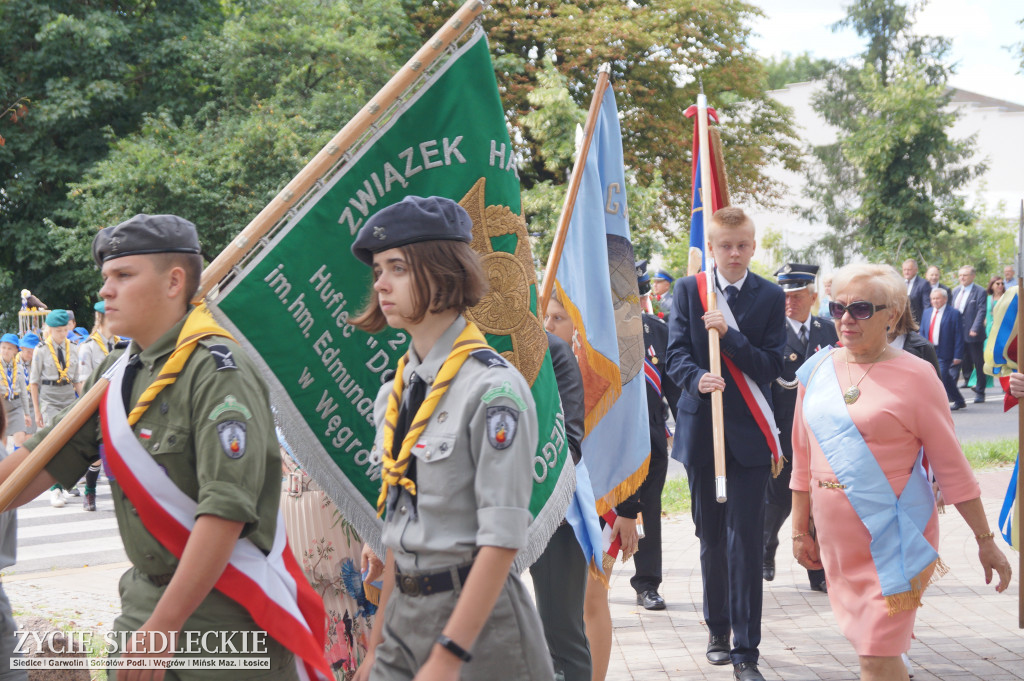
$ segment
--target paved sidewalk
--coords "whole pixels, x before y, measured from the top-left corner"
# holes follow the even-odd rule
[[[1018,595],[1017,554],[1007,552],[1015,571],[1013,584],[1005,594],[998,594],[983,582],[973,535],[953,507],[941,518],[942,536],[941,555],[952,571],[927,590],[924,606],[919,613],[911,657],[915,667],[915,681],[1002,681],[1024,678],[1024,634],[1017,629]],[[633,565],[616,565],[610,598],[615,640],[607,681],[731,680],[732,667],[713,667],[703,659],[708,635],[701,616],[701,584],[697,544],[689,516],[685,514],[663,520],[665,579],[661,592],[670,605],[665,612],[648,612],[637,606],[629,581]],[[808,590],[805,571],[781,552],[776,579],[765,586],[760,669],[770,681],[857,680],[857,656],[836,627],[826,595]],[[6,577],[3,584],[16,613],[56,618],[70,628],[106,632],[119,610],[117,582],[127,563]],[[994,527],[1010,473],[1009,469],[979,473],[990,524]],[[781,536],[790,536],[788,522]]]
[[[997,594],[992,586],[985,585],[974,536],[955,509],[950,506],[940,520],[942,536],[939,552],[951,571],[927,589],[918,617],[910,656],[915,669],[914,681],[1001,681],[1024,678],[1024,633],[1018,629],[1018,555],[998,539],[1014,569],[1013,583],[1005,593]],[[616,565],[610,597],[615,642],[607,681],[732,680],[731,666],[712,667],[704,658],[708,634],[702,619],[702,591],[697,542],[690,517],[686,514],[663,520],[664,581],[661,593],[669,604],[665,612],[647,612],[637,605],[629,581],[633,565]],[[785,555],[785,540],[779,552],[776,580],[765,584],[760,669],[769,681],[858,680],[857,655],[837,628],[826,595],[808,589],[806,571]],[[989,521],[994,529],[1011,469],[978,473]],[[789,521],[779,533],[784,538],[791,534]]]

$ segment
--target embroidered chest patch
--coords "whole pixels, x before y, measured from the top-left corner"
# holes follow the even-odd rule
[[[488,439],[491,446],[498,450],[503,450],[509,447],[512,443],[516,434],[518,424],[519,412],[511,407],[503,406],[489,406],[486,413]]]
[[[244,455],[246,444],[246,424],[241,421],[230,420],[217,424],[217,428],[220,442],[223,450],[228,457],[232,459],[239,459]]]

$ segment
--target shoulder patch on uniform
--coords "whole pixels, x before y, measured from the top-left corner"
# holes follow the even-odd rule
[[[237,369],[238,367],[233,357],[232,351],[225,345],[219,344],[206,346],[217,364],[216,371],[231,369]]]
[[[498,398],[504,397],[514,402],[521,411],[527,410],[527,404],[518,394],[513,391],[510,382],[506,381],[499,387],[494,388],[483,395],[482,400],[486,405]]]
[[[512,443],[516,434],[519,414],[515,409],[507,406],[489,406],[486,412],[487,434],[489,443],[494,449],[501,450],[508,448]]]
[[[230,412],[236,412],[242,414],[248,421],[252,416],[251,411],[245,405],[240,403],[233,395],[227,395],[224,401],[215,407],[209,414],[209,420],[215,420],[225,413]]]
[[[220,442],[223,450],[228,457],[232,459],[239,459],[244,455],[246,444],[246,425],[244,422],[231,420],[222,422],[217,424],[217,428]]]
[[[493,350],[488,348],[483,348],[469,353],[475,359],[486,365],[488,368],[501,367],[508,367],[509,365],[506,359]]]

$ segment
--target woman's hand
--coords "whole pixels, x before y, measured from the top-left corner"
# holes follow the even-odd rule
[[[373,665],[375,657],[375,649],[368,649],[351,680],[354,681],[369,681],[370,675],[370,671]]]
[[[610,536],[611,543],[615,541],[616,535],[620,539],[622,562],[629,560],[636,552],[638,548],[639,536],[636,527],[636,518],[629,519],[621,516],[617,516],[612,528],[611,538]]]
[[[384,564],[371,549],[368,544],[364,543],[361,552],[361,560],[360,564],[362,581],[371,583],[380,578],[384,570]]]
[[[991,584],[993,568],[998,574],[1001,579],[996,587],[996,592],[1003,592],[1010,584],[1012,573],[1012,569],[1009,562],[996,543],[993,536],[980,540],[979,549],[979,559],[984,570],[986,584]]]
[[[801,566],[809,570],[819,570],[823,568],[820,558],[818,543],[810,534],[804,534],[793,539],[793,556]]]

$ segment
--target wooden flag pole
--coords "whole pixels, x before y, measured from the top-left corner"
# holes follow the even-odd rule
[[[204,270],[195,301],[200,302],[248,253],[318,181],[332,169],[366,131],[445,50],[464,33],[487,6],[486,0],[467,0],[457,11],[341,130],[309,162]],[[63,418],[0,485],[0,509],[5,510],[44,468],[53,457],[96,411],[108,384],[107,380],[101,378],[80,398]]]
[[[1018,406],[1018,468],[1016,492],[1016,507],[1018,511],[1018,516],[1010,531],[1016,534],[1018,541],[1018,581],[1024,576],[1024,537],[1020,512],[1024,495],[1024,477],[1021,470],[1020,446],[1024,439],[1024,400]],[[1024,305],[1022,305],[1021,293],[1024,289],[1021,270],[1024,265],[1024,200],[1022,200],[1019,226],[1016,274],[1018,287],[1017,338],[1017,371],[1024,371],[1024,344],[1021,337],[1021,331],[1024,327]],[[1018,629],[1024,629],[1024,589],[1019,589],[1018,598]],[[977,379],[982,381],[983,377],[979,370]],[[1013,520],[1013,507],[1010,511]]]
[[[709,244],[706,250],[707,267],[706,274],[708,278],[707,293],[708,311],[717,309],[717,285],[714,272],[714,256],[710,246],[710,222],[713,194],[711,167],[711,150],[709,140],[707,97],[702,92],[698,97],[698,125],[700,168],[702,189],[705,197],[702,201],[705,231],[705,238]],[[724,408],[722,391],[711,391],[716,500],[720,503],[727,502],[724,430]],[[708,329],[709,343],[710,373],[722,377],[720,342],[719,332],[715,329]]]
[[[610,64],[606,63],[599,67],[595,89],[584,128],[584,134],[578,157],[573,167],[568,190],[558,224],[546,268],[541,293],[538,299],[538,316],[543,325],[547,304],[550,298],[566,237],[568,227],[574,210],[574,206],[581,182],[603,97],[610,80]]]

